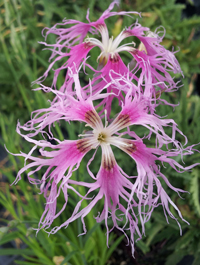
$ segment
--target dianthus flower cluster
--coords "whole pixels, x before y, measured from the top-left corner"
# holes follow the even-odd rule
[[[176,138],[177,132],[187,143],[187,139],[178,128],[174,120],[159,117],[155,112],[159,104],[171,104],[160,97],[165,93],[178,90],[178,84],[172,74],[181,73],[180,66],[173,52],[168,51],[160,44],[165,33],[163,28],[159,28],[154,32],[136,22],[123,30],[116,38],[110,37],[105,20],[112,16],[139,16],[138,12],[113,12],[113,7],[118,1],[114,1],[96,22],[90,22],[89,17],[89,10],[87,16],[88,24],[75,20],[65,20],[49,29],[45,29],[46,38],[49,34],[54,34],[58,37],[55,44],[42,43],[52,51],[48,69],[35,83],[39,84],[39,89],[46,93],[52,92],[54,97],[49,107],[37,110],[32,113],[31,120],[22,126],[18,122],[17,131],[25,140],[35,145],[28,154],[22,152],[18,155],[30,161],[18,173],[16,182],[20,180],[22,173],[29,169],[27,176],[30,183],[38,185],[46,200],[45,208],[37,229],[50,229],[48,233],[55,234],[61,227],[66,227],[80,217],[83,225],[83,233],[86,233],[85,217],[100,200],[105,202],[103,209],[98,209],[97,222],[104,221],[107,231],[107,243],[111,229],[116,228],[124,233],[132,247],[132,254],[134,254],[134,234],[138,241],[145,233],[145,224],[150,218],[153,211],[158,206],[162,207],[167,221],[169,216],[178,221],[169,208],[174,207],[179,217],[184,221],[180,211],[168,195],[161,182],[165,182],[167,186],[179,195],[185,191],[171,185],[167,177],[161,171],[162,165],[169,167],[180,173],[190,169],[195,165],[184,167],[173,158],[193,154],[193,146],[184,148]],[[73,121],[85,123],[89,130],[77,136],[77,140],[67,140],[61,141],[53,136],[51,128],[54,123],[62,120],[69,123]],[[53,222],[65,209],[68,202],[69,191],[78,195],[79,199],[69,219],[57,227],[52,227]],[[137,173],[134,177],[127,175],[117,162],[112,146],[116,147],[122,151],[125,160],[127,155],[133,160]],[[94,153],[87,163],[84,175],[88,175],[86,179],[74,180],[73,175],[88,152]],[[100,167],[97,174],[91,171],[90,164],[95,161],[98,148],[102,149]],[[99,63],[96,69],[87,62],[91,50],[98,46],[99,54],[97,58],[89,58]],[[89,82],[83,86],[80,81],[80,72],[87,74],[88,67],[93,74]],[[51,70],[54,70],[54,79],[51,87],[44,86],[44,81]],[[139,125],[149,132],[141,138],[132,130]],[[128,53],[131,58],[130,64],[126,65],[121,58],[121,52]],[[57,199],[62,192],[66,201],[61,209],[57,206]],[[57,78],[64,73],[64,82],[59,88]],[[40,180],[36,175],[44,166],[45,172]],[[148,142],[153,136],[155,140],[154,146],[148,147]],[[33,151],[39,148],[40,157],[33,156]],[[128,37],[134,37],[137,43],[125,41]],[[117,109],[115,105],[118,101],[120,112],[110,115]],[[86,194],[79,194],[80,186],[86,190]],[[167,127],[171,127],[171,136],[166,133]],[[43,136],[44,140],[36,140],[38,134]],[[83,200],[87,200],[87,206],[83,207]],[[112,226],[108,225],[108,219],[112,220]],[[85,180],[90,178],[89,183]]]

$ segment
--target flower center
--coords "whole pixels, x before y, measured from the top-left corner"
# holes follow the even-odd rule
[[[102,128],[98,130],[94,129],[93,132],[93,136],[95,140],[98,145],[102,145],[109,144],[110,142],[111,137],[110,133],[106,127],[103,128],[102,126]]]
[[[97,139],[100,143],[105,142],[106,142],[107,135],[106,134],[102,132],[101,134],[100,132],[97,138]]]
[[[116,59],[119,52],[123,51],[127,51],[131,52],[135,50],[136,49],[127,45],[132,44],[135,46],[135,44],[134,42],[125,44],[121,46],[119,46],[122,40],[129,36],[130,36],[129,33],[124,30],[114,39],[113,36],[110,38],[109,39],[109,34],[106,26],[104,25],[99,25],[99,28],[98,28],[100,32],[102,37],[102,41],[99,40],[95,38],[86,38],[85,42],[97,46],[101,49],[101,52],[97,59],[97,60],[100,59],[100,64],[103,60],[104,64],[108,61],[109,57],[112,59]]]

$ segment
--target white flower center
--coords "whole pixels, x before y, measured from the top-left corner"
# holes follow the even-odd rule
[[[108,129],[105,126],[104,128],[102,127],[103,128],[96,130],[95,128],[92,133],[93,133],[93,136],[96,141],[97,141],[98,145],[107,144],[107,145],[110,144],[111,135]]]
[[[123,141],[123,139],[119,140],[119,135],[118,137],[114,136],[117,132],[128,126],[129,126],[130,118],[128,114],[119,114],[115,119],[109,126],[108,124],[107,117],[107,113],[105,110],[105,127],[103,124],[100,118],[96,112],[94,111],[89,111],[85,114],[86,120],[88,123],[84,126],[88,126],[92,128],[93,130],[83,134],[78,135],[82,137],[83,137],[89,141],[91,146],[95,148],[100,145],[101,146],[109,145],[124,146],[128,146],[130,145]]]
[[[97,60],[100,59],[100,61],[104,60],[107,62],[110,56],[111,59],[115,59],[115,58],[119,52],[124,51],[128,51],[130,52],[135,50],[135,48],[128,46],[130,44],[135,46],[135,44],[134,42],[125,44],[121,46],[119,46],[122,40],[131,35],[124,30],[114,39],[113,36],[110,38],[109,37],[108,31],[106,26],[102,25],[99,25],[99,28],[98,28],[100,32],[102,37],[102,41],[97,40],[99,39],[94,38],[90,38],[88,37],[85,41],[86,43],[90,43],[92,45],[98,46],[101,50],[101,52],[97,59]]]
[[[101,162],[103,168],[108,171],[112,170],[116,163],[112,150],[110,145],[114,145],[127,153],[131,153],[135,151],[135,145],[129,140],[121,137],[121,135],[115,136],[117,132],[129,125],[130,119],[128,114],[119,114],[112,123],[108,125],[107,117],[107,113],[105,110],[105,127],[101,120],[96,111],[91,110],[85,113],[86,122],[88,122],[85,126],[90,126],[93,130],[87,132],[87,133],[78,135],[85,138],[78,140],[77,147],[80,152],[85,152],[89,150],[98,148],[98,146],[101,146],[102,152],[102,164]]]
[[[97,140],[101,143],[102,142],[106,142],[107,135],[103,133],[99,133]]]

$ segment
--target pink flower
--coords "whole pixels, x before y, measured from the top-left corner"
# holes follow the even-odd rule
[[[41,86],[35,90],[41,89],[45,92],[52,92],[55,96],[49,107],[37,110],[32,113],[31,120],[22,126],[18,122],[17,131],[25,140],[35,145],[28,154],[22,152],[18,154],[31,162],[18,172],[15,183],[20,180],[22,175],[27,169],[31,170],[27,175],[30,183],[38,185],[46,200],[45,208],[40,220],[37,230],[50,228],[49,234],[56,233],[61,227],[67,227],[72,222],[81,217],[83,228],[83,233],[86,233],[85,217],[100,200],[104,200],[104,206],[101,212],[96,217],[97,222],[105,221],[107,232],[107,245],[110,231],[115,227],[123,232],[132,247],[132,252],[134,256],[134,234],[139,241],[145,233],[145,224],[150,218],[155,207],[162,206],[165,216],[168,222],[168,215],[179,223],[177,218],[171,212],[171,206],[175,209],[181,219],[186,222],[183,218],[179,209],[170,198],[161,184],[160,178],[167,186],[179,195],[184,191],[171,185],[166,176],[162,173],[161,165],[168,165],[178,172],[183,172],[192,168],[195,164],[184,168],[173,158],[179,155],[182,157],[193,154],[193,146],[185,148],[176,139],[177,133],[183,137],[187,144],[187,138],[178,128],[173,119],[164,119],[155,114],[155,109],[161,103],[172,105],[161,98],[161,93],[176,90],[178,86],[171,74],[181,73],[180,67],[173,53],[168,51],[160,44],[164,35],[161,37],[157,29],[154,33],[136,22],[123,30],[116,38],[110,37],[105,21],[109,16],[139,14],[135,12],[110,12],[118,1],[114,1],[96,22],[89,22],[89,10],[87,16],[88,24],[75,20],[66,20],[47,30],[46,35],[53,34],[58,36],[56,43],[52,45],[44,43],[47,47],[52,47],[51,62],[45,74],[36,81]],[[87,132],[80,134],[78,140],[65,140],[61,142],[53,136],[51,129],[53,124],[62,120],[69,122],[74,121],[83,122],[90,128]],[[120,151],[124,153],[124,157],[129,156],[134,162],[137,172],[136,176],[128,176],[117,163],[111,146],[117,147]],[[52,228],[53,221],[67,208],[69,191],[78,195],[79,199],[69,219],[57,227]],[[79,168],[81,162],[87,153],[94,150],[94,154],[87,163],[87,170],[89,181],[79,181],[72,178],[73,172]],[[99,146],[102,154],[100,168],[95,176],[90,169],[90,165],[95,158],[96,153]],[[99,47],[99,55],[93,59],[99,61],[98,69],[94,69],[87,61],[90,51],[95,47]],[[88,67],[94,73],[86,86],[81,86],[78,73],[83,70],[87,74]],[[60,68],[55,69],[53,82],[51,87],[44,86],[43,82],[56,62],[61,64]],[[149,133],[140,138],[132,129],[138,125],[142,126]],[[132,61],[127,66],[120,57],[121,52],[128,52],[132,57]],[[66,70],[64,83],[57,90],[57,79],[62,70]],[[140,42],[137,48],[134,42],[121,45],[121,42],[131,36],[137,38]],[[57,201],[59,194],[63,193],[65,200],[62,208],[58,210]],[[113,99],[117,99],[121,110],[113,116]],[[146,144],[153,134],[155,139],[155,148],[148,148]],[[41,179],[34,178],[43,166],[46,170]],[[45,140],[35,140],[36,134],[42,134]],[[38,147],[41,157],[36,157],[32,154]],[[78,187],[84,187],[87,193],[81,194]],[[167,127],[171,127],[171,136],[166,133]],[[108,224],[109,217],[112,221],[112,228]],[[49,140],[54,140],[57,144],[51,144]],[[87,200],[87,206],[82,207],[85,200]],[[105,126],[102,120],[105,114]],[[126,233],[129,229],[130,239]]]
[[[118,4],[115,0],[96,22],[90,22],[89,17],[89,10],[87,16],[88,23],[84,23],[76,20],[63,20],[63,23],[58,23],[50,29],[46,28],[46,37],[50,34],[54,34],[58,36],[56,44],[52,44],[42,43],[48,47],[53,47],[50,59],[52,61],[43,76],[36,81],[39,85],[47,77],[50,70],[54,66],[55,62],[60,62],[61,66],[55,70],[52,88],[57,89],[57,80],[58,76],[62,70],[66,70],[65,80],[61,87],[59,87],[59,91],[68,95],[74,93],[73,86],[73,82],[71,78],[71,72],[75,73],[83,62],[84,70],[86,66],[93,70],[94,75],[91,81],[94,93],[98,92],[110,82],[110,86],[107,86],[107,93],[115,90],[111,82],[112,78],[115,78],[118,74],[125,77],[128,76],[136,85],[145,98],[151,103],[151,99],[158,100],[163,92],[169,92],[177,89],[178,85],[171,76],[171,73],[182,73],[179,64],[174,55],[174,52],[167,51],[160,43],[164,36],[164,31],[162,37],[160,36],[161,32],[158,28],[155,32],[151,32],[149,28],[142,27],[138,22],[124,29],[116,38],[110,37],[105,21],[108,17],[118,15],[131,15],[129,14],[141,15],[136,12],[111,12],[115,4]],[[87,63],[87,59],[93,47],[99,47],[99,57],[92,59],[100,61],[98,69],[94,69]],[[133,58],[129,65],[125,65],[120,56],[120,52],[128,52]],[[137,48],[134,42],[121,45],[122,40],[132,36],[141,42]],[[104,100],[108,113],[108,120],[110,117],[110,111],[113,97],[111,96]],[[124,98],[122,93],[119,93],[118,98],[120,105]],[[155,104],[148,104],[153,112],[155,108]],[[114,73],[111,79],[110,73]],[[86,37],[88,33],[92,36]],[[169,103],[163,100],[165,104]],[[72,26],[67,28],[64,26]],[[55,97],[55,101],[59,98]],[[101,37],[99,40],[99,33]]]
[[[96,91],[96,85],[92,86],[91,82],[83,88],[80,84],[79,77],[79,72],[74,73],[69,67],[71,81],[69,85],[73,84],[74,90],[73,95],[54,90],[41,84],[41,88],[35,90],[43,89],[46,92],[52,92],[56,95],[57,101],[53,100],[50,107],[33,111],[31,120],[21,127],[24,131],[32,131],[27,136],[32,137],[39,133],[48,134],[43,129],[48,126],[49,130],[49,137],[53,137],[51,131],[51,125],[60,120],[63,120],[67,121],[77,119],[78,116],[80,121],[85,121],[83,113],[90,108],[93,101],[100,100],[100,103],[94,107],[96,108],[103,107],[99,114],[100,116],[105,112],[110,115],[112,99],[116,97],[120,100],[120,105],[123,109],[122,112],[128,112],[134,120],[134,124],[140,124],[150,129],[149,139],[152,132],[156,133],[158,139],[159,147],[168,143],[166,139],[170,139],[169,142],[175,144],[175,132],[177,131],[183,135],[181,131],[177,127],[176,123],[171,119],[160,120],[158,115],[155,117],[154,108],[150,106],[156,106],[156,101],[145,97],[145,96],[132,81],[128,76],[124,77],[111,70],[109,74],[111,81]],[[173,127],[173,135],[172,139],[165,134],[163,127],[168,125]],[[112,90],[108,89],[112,86]],[[112,118],[107,120],[112,121]],[[184,135],[186,141],[188,140]],[[123,92],[125,96],[122,95]]]
[[[83,225],[83,232],[86,233],[86,227],[84,222],[84,218],[99,201],[104,198],[104,207],[102,211],[96,218],[97,222],[104,220],[107,230],[107,243],[110,231],[115,227],[124,233],[129,241],[125,231],[130,230],[130,243],[132,247],[132,252],[134,255],[134,234],[137,234],[137,240],[141,239],[143,234],[145,234],[145,224],[149,219],[154,208],[162,205],[166,219],[167,214],[178,222],[170,210],[169,205],[173,206],[182,220],[186,222],[183,218],[178,208],[172,201],[163,188],[159,179],[162,178],[171,189],[178,193],[185,191],[172,186],[164,174],[160,172],[160,167],[155,163],[158,161],[167,163],[178,172],[188,170],[195,165],[185,168],[171,158],[178,155],[189,155],[193,153],[192,147],[183,149],[175,138],[176,132],[182,133],[178,130],[174,121],[169,119],[160,119],[149,113],[144,99],[136,93],[134,98],[130,92],[126,94],[125,101],[120,112],[112,122],[108,125],[107,119],[104,126],[101,118],[96,111],[93,105],[93,100],[101,98],[106,98],[107,93],[102,93],[84,99],[78,78],[78,74],[73,75],[75,85],[76,97],[68,96],[66,108],[64,105],[65,97],[62,103],[62,94],[58,92],[61,102],[55,109],[50,107],[46,114],[38,119],[38,127],[43,128],[43,121],[47,126],[48,120],[64,119],[68,122],[74,120],[84,122],[91,128],[87,133],[79,135],[83,139],[75,140],[66,140],[61,142],[57,139],[53,138],[59,144],[52,144],[45,140],[39,141],[30,138],[35,135],[23,135],[20,130],[27,128],[18,124],[17,128],[17,132],[28,141],[35,145],[28,154],[22,153],[18,155],[32,161],[18,172],[16,182],[21,179],[21,174],[28,169],[33,169],[27,175],[30,183],[35,184],[40,186],[40,191],[46,199],[46,204],[44,212],[40,220],[38,230],[42,228],[46,229],[50,228],[54,220],[60,215],[67,205],[68,201],[68,191],[71,190],[79,196],[80,200],[75,207],[71,217],[58,227],[54,227],[49,233],[55,233],[62,227],[66,227],[72,222],[81,217]],[[111,146],[116,146],[132,158],[135,162],[138,174],[135,176],[128,176],[116,162]],[[153,148],[149,148],[144,144],[143,140],[128,128],[133,125],[142,125],[149,129],[150,134],[155,133],[159,147]],[[78,169],[81,161],[87,153],[94,149],[94,154],[87,164],[87,170],[93,182],[76,181],[71,178],[73,172]],[[90,163],[95,159],[95,155],[98,147],[101,147],[102,157],[99,171],[96,176],[92,173],[89,167]],[[61,192],[63,192],[65,199],[64,205],[61,209],[57,209],[57,199]],[[46,167],[46,171],[42,176],[41,180],[31,177],[43,167]],[[172,143],[175,149],[167,151],[163,151],[159,148]],[[164,127],[172,126],[172,138],[165,133]],[[87,190],[86,194],[79,194],[77,186],[84,186]],[[37,147],[40,147],[39,151],[42,158],[34,157],[32,154]],[[108,222],[108,218],[112,219],[113,227],[109,231]],[[82,209],[81,205],[84,200],[89,201],[88,205]],[[99,190],[94,198],[92,197],[93,191]],[[138,224],[139,220],[143,231],[140,231]],[[119,131],[126,129],[123,133]],[[124,138],[125,134],[129,137]]]

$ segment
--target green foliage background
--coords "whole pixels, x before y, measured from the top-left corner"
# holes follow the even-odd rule
[[[17,120],[22,124],[30,118],[31,111],[48,106],[47,100],[50,96],[38,91],[33,93],[31,83],[44,73],[48,65],[49,51],[42,51],[43,46],[37,43],[44,40],[40,31],[45,27],[50,27],[64,18],[68,18],[86,21],[86,11],[90,7],[90,20],[96,20],[108,6],[109,1],[54,0],[5,0],[0,2],[0,108],[1,144],[13,153],[28,152],[30,149],[15,131]],[[75,222],[66,230],[62,230],[50,237],[41,230],[35,238],[35,232],[30,227],[36,227],[43,210],[44,200],[38,194],[37,189],[29,185],[25,177],[15,186],[9,186],[14,180],[17,172],[23,165],[23,159],[15,159],[11,154],[7,154],[0,163],[0,176],[1,180],[0,203],[4,209],[1,213],[0,220],[3,225],[0,229],[0,244],[5,248],[0,248],[0,255],[16,255],[16,264],[57,264],[85,264],[111,264],[111,256],[117,247],[124,238],[113,233],[110,239],[110,249],[107,248],[104,228],[97,224],[93,217],[96,213],[90,213],[86,219],[88,231],[86,236],[76,237],[81,231],[81,221]],[[165,97],[171,102],[181,104],[173,111],[171,107],[159,106],[158,114],[175,120],[179,127],[187,136],[190,145],[200,143],[200,105],[199,90],[195,84],[200,68],[200,39],[195,38],[195,34],[200,28],[200,17],[194,16],[188,19],[182,19],[182,12],[185,6],[181,4],[175,4],[175,0],[164,0],[134,1],[128,0],[120,5],[120,10],[133,10],[142,12],[142,18],[138,21],[144,26],[149,26],[153,32],[160,24],[166,28],[166,35],[162,44],[169,49],[181,50],[176,54],[186,79],[181,80],[185,86]],[[200,177],[200,167],[198,166],[189,172],[180,174],[169,168],[164,169],[165,174],[173,185],[189,191],[182,200],[173,192],[167,190],[172,199],[178,206],[184,217],[190,224],[181,223],[184,236],[179,236],[179,228],[172,219],[168,225],[160,207],[156,209],[146,227],[146,237],[136,244],[136,256],[137,264],[156,264],[175,265],[186,255],[194,256],[193,265],[198,265],[200,258],[200,197],[199,193]],[[136,21],[126,16],[123,20],[112,18],[108,27],[113,34]],[[200,156],[197,151],[194,155],[185,159],[185,166],[200,162]],[[80,128],[64,125],[71,140]],[[60,127],[56,125],[54,129],[55,136],[62,140],[64,138]],[[66,212],[56,220],[55,225],[64,221],[70,214]],[[84,164],[82,164],[77,174],[77,178],[85,177]],[[5,244],[12,241],[16,243],[16,248],[7,248]],[[53,77],[51,73],[46,81],[49,86]],[[127,166],[122,157],[118,157],[123,167]],[[75,199],[70,201],[70,206],[74,204]],[[51,36],[47,41],[54,42]],[[136,263],[130,256],[132,264]],[[181,161],[181,157],[177,157],[177,161]],[[62,83],[62,77],[58,82]],[[63,198],[59,198],[61,204]]]

